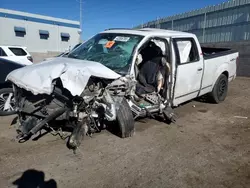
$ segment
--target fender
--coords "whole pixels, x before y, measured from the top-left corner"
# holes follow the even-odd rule
[[[214,88],[214,86],[217,80],[221,74],[225,73],[228,78],[229,76],[228,67],[228,63],[225,63],[221,65],[217,68],[217,70],[214,74],[213,79],[214,77],[212,84],[212,88]]]

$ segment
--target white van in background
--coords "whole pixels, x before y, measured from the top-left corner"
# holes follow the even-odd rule
[[[0,58],[2,58],[10,60],[20,64],[26,65],[30,65],[33,64],[33,59],[32,57],[27,50],[27,48],[26,47],[18,46],[0,46]]]

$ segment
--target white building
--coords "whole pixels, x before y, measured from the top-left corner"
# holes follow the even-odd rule
[[[16,11],[9,10],[0,8],[0,45],[13,45],[26,46],[29,52],[39,52],[43,53],[52,52],[62,52],[70,48],[79,43],[80,39],[80,24],[78,21],[74,21],[56,18],[34,14]]]

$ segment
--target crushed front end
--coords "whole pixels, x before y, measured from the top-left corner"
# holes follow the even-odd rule
[[[127,86],[121,84],[120,87],[111,80],[107,80],[94,77],[90,78],[86,87],[80,96],[73,96],[67,89],[63,88],[60,78],[55,83],[54,89],[51,95],[43,94],[35,95],[32,93],[13,84],[17,111],[19,118],[19,125],[17,129],[18,137],[19,141],[22,142],[29,140],[34,135],[43,129],[50,131],[50,130],[63,129],[68,126],[72,129],[68,141],[68,147],[71,149],[76,149],[80,144],[85,134],[86,135],[91,135],[96,132],[100,132],[104,127],[104,121],[112,122],[117,120],[117,112],[119,112],[119,107],[124,97],[124,93],[120,93],[127,91]],[[60,126],[56,127],[57,120],[60,120]],[[62,127],[62,121],[64,124]],[[120,95],[117,94],[119,91]]]

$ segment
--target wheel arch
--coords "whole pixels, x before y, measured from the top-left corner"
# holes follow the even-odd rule
[[[220,74],[224,74],[228,79],[229,77],[229,72],[227,71],[225,71]]]
[[[214,86],[216,83],[216,82],[220,76],[220,75],[224,74],[228,79],[229,77],[228,65],[226,64],[221,64],[223,65],[219,66],[215,74],[214,75],[214,76],[212,84],[212,88],[214,88]]]

